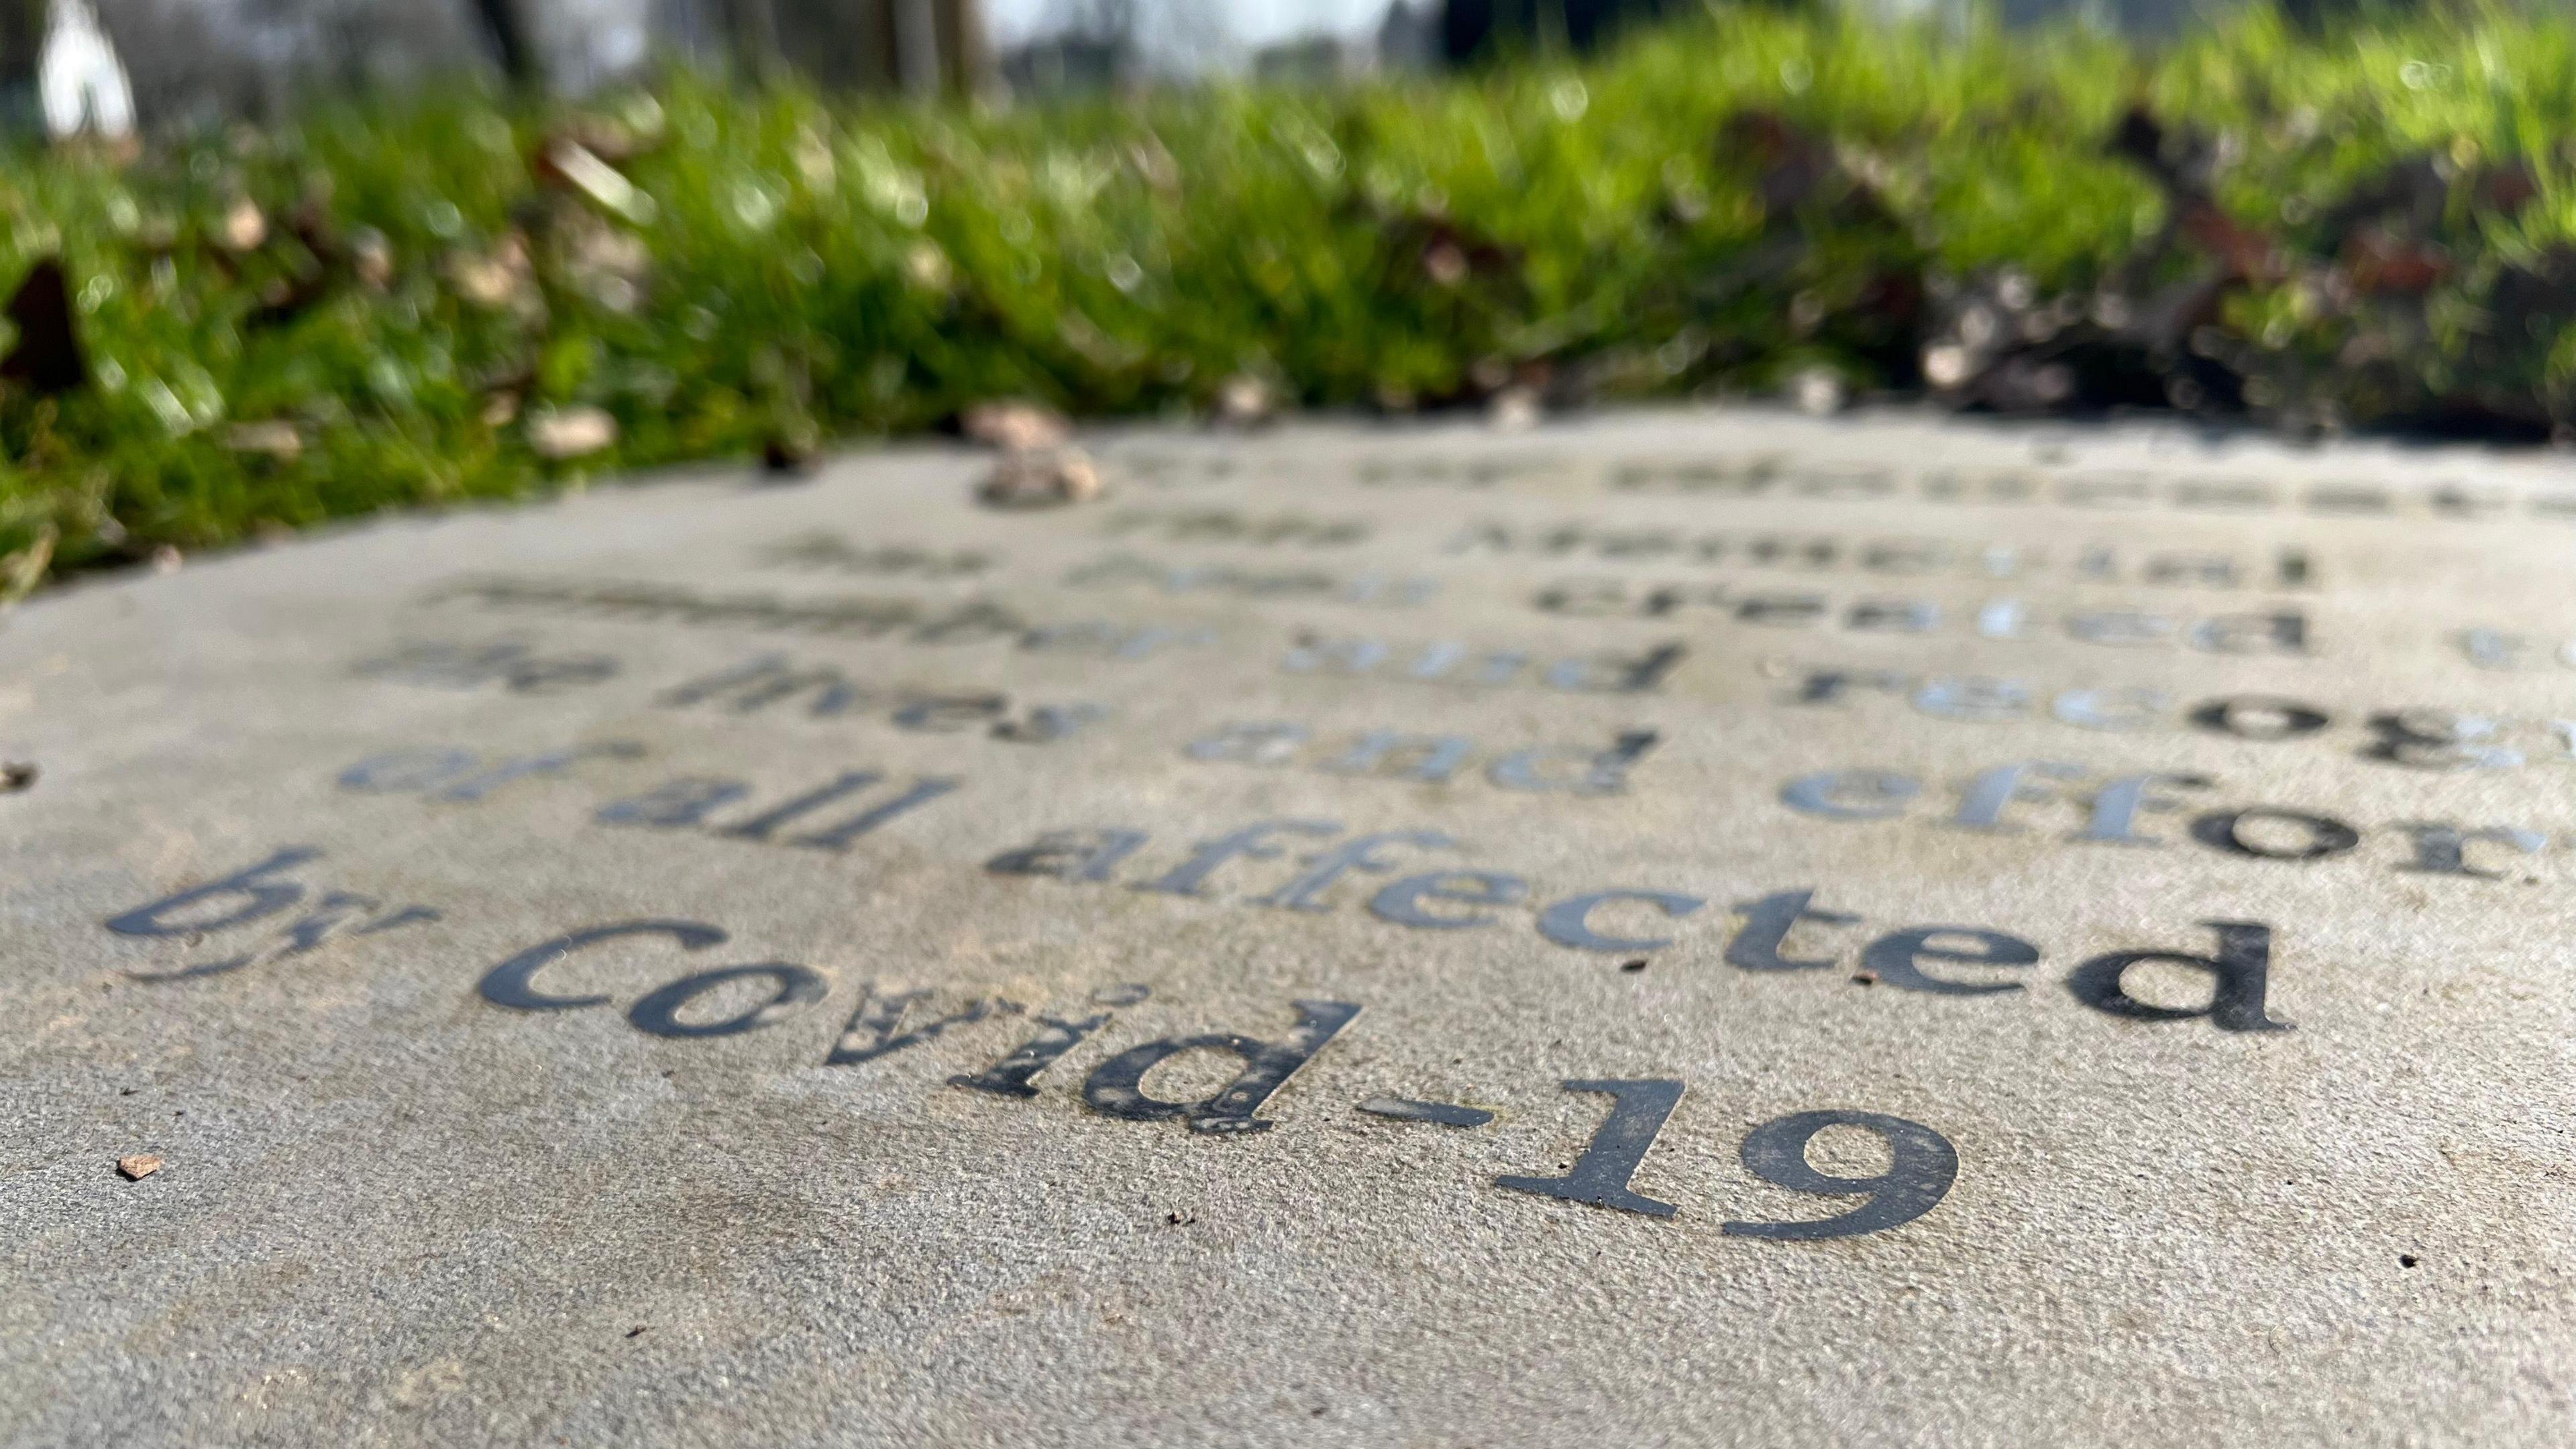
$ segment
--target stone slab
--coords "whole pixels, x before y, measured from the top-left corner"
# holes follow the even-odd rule
[[[2576,467],[2550,456],[1957,422],[1680,410],[1617,414],[1525,432],[1316,423],[1248,437],[1146,429],[1092,437],[1113,496],[1056,512],[977,507],[984,454],[931,445],[849,456],[793,488],[711,470],[519,508],[402,519],[52,594],[0,624],[0,756],[40,772],[0,802],[0,1442],[12,1444],[2103,1444],[2563,1444],[2576,1372],[2569,961]]]

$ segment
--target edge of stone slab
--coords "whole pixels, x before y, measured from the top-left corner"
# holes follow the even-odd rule
[[[1508,453],[1640,427],[1687,428],[1737,421],[1783,442],[1851,445],[1855,434],[2030,448],[2033,466],[2177,467],[2287,465],[2317,475],[2476,466],[2481,484],[2576,493],[2576,453],[2540,445],[2374,434],[2298,439],[2253,425],[2146,416],[2083,419],[2010,417],[1956,412],[1916,402],[1870,402],[1824,416],[1757,399],[1717,402],[1641,402],[1546,415],[1533,429],[1502,431],[1471,413],[1388,416],[1354,412],[1304,412],[1249,430],[1164,419],[1099,419],[1078,424],[1074,442],[1099,451],[1157,442],[1191,443],[1212,450],[1276,448],[1333,439],[1469,444],[1482,453]],[[584,474],[524,495],[405,506],[317,523],[283,538],[242,542],[187,555],[183,568],[193,573],[370,532],[435,529],[460,522],[531,514],[631,492],[695,486],[755,493],[804,490],[866,462],[952,464],[969,468],[994,455],[987,447],[931,433],[828,448],[805,474],[768,478],[749,457],[693,460],[614,474]],[[11,614],[57,599],[161,578],[147,562],[72,575],[0,610],[0,630]],[[2068,452],[2078,447],[2098,455],[2081,461]]]

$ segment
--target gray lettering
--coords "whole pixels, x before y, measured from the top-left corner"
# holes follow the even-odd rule
[[[312,847],[289,847],[274,852],[268,859],[222,879],[174,894],[107,919],[103,924],[109,931],[128,936],[167,937],[219,931],[266,917],[292,907],[304,897],[304,886],[292,881],[271,879],[277,874],[319,858],[323,852]],[[228,911],[210,918],[197,920],[176,919],[192,907],[222,901],[229,896],[240,898]]]
[[[1551,1178],[1509,1175],[1494,1178],[1497,1187],[1657,1217],[1673,1217],[1675,1205],[1633,1192],[1630,1183],[1645,1154],[1684,1093],[1684,1083],[1676,1080],[1568,1080],[1562,1084],[1565,1091],[1607,1094],[1614,1098],[1611,1110],[1566,1176]]]
[[[1486,776],[1498,787],[1527,791],[1567,790],[1573,794],[1595,796],[1622,792],[1629,769],[1660,741],[1657,730],[1622,731],[1608,750],[1590,754],[1571,747],[1524,750],[1489,764]],[[1582,766],[1582,773],[1570,779],[1551,778],[1541,766],[1552,755],[1572,758]]]
[[[2117,778],[2095,794],[2088,827],[2074,838],[2099,843],[2152,846],[2162,842],[2135,833],[2137,818],[2142,811],[2168,811],[2182,808],[2182,802],[2150,793],[2159,783],[2189,788],[2210,788],[2215,782],[2204,775],[2177,773],[2151,773]]]
[[[1278,834],[1330,835],[1339,833],[1343,827],[1337,822],[1289,819],[1260,822],[1239,831],[1197,845],[1191,858],[1158,880],[1138,885],[1134,888],[1180,895],[1200,895],[1206,879],[1227,861],[1238,857],[1259,860],[1275,859],[1282,851],[1271,839]]]
[[[1606,935],[1591,925],[1592,914],[1601,906],[1617,902],[1633,901],[1656,907],[1666,918],[1679,919],[1698,911],[1706,902],[1700,898],[1677,893],[1643,890],[1613,889],[1574,896],[1546,907],[1538,917],[1538,929],[1546,939],[1568,948],[1606,952],[1630,953],[1657,950],[1672,945],[1672,938],[1627,937]]]
[[[1724,960],[1740,969],[1769,972],[1776,971],[1830,969],[1836,962],[1832,959],[1795,959],[1779,954],[1793,928],[1806,921],[1836,925],[1857,923],[1860,918],[1849,914],[1811,909],[1812,890],[1791,890],[1735,904],[1734,909],[1745,921],[1725,948]]]
[[[2267,1017],[2266,1002],[2271,934],[2268,926],[2253,922],[2210,921],[2201,923],[2219,934],[2220,945],[2216,956],[2206,957],[2166,951],[2133,951],[2108,954],[2086,961],[2068,978],[2068,987],[2080,1002],[2106,1014],[2141,1021],[2164,1022],[2206,1017],[2222,1031],[2261,1032],[2288,1030],[2290,1025]],[[2213,997],[2206,1007],[2191,1009],[2164,1008],[2140,1002],[2126,994],[2122,980],[2130,966],[2159,961],[2205,971],[2213,980]]]
[[[525,950],[492,968],[477,985],[481,995],[496,1006],[525,1011],[571,1010],[607,1004],[608,996],[557,996],[539,992],[534,985],[535,973],[575,952],[608,941],[639,936],[668,936],[689,952],[725,942],[727,933],[716,927],[689,921],[648,920],[589,928],[565,934]]]
[[[1394,864],[1376,854],[1380,846],[1404,845],[1427,849],[1458,849],[1458,841],[1436,831],[1411,831],[1366,834],[1309,858],[1306,869],[1272,895],[1262,898],[1262,903],[1281,908],[1313,912],[1330,909],[1316,898],[1343,875],[1355,870],[1385,874]]]
[[[1920,794],[1921,783],[1908,776],[1869,770],[1836,770],[1797,778],[1782,788],[1781,799],[1789,808],[1837,820],[1873,820],[1891,818],[1902,814],[1907,803]]]
[[[2397,826],[2408,833],[2414,852],[2412,860],[2396,868],[2406,872],[2454,875],[2489,880],[2503,879],[2503,872],[2473,868],[2465,861],[2466,846],[2473,842],[2500,844],[2530,855],[2545,848],[2548,838],[2541,833],[2514,827],[2465,828],[2448,822],[2408,821]]]
[[[2038,948],[2015,937],[1983,929],[1952,926],[1911,927],[1873,941],[1862,953],[1861,965],[1881,982],[1905,990],[1948,995],[1983,995],[2023,990],[2019,982],[1968,983],[1929,976],[1919,969],[1919,962],[1934,961],[2005,967],[2031,966],[2041,958]],[[1973,944],[1933,944],[1964,941]]]
[[[1018,1004],[1000,999],[976,999],[957,1012],[925,1022],[909,1031],[900,1030],[912,1007],[931,996],[928,989],[880,995],[873,982],[862,986],[861,999],[824,1062],[828,1066],[859,1065],[935,1039],[952,1027],[976,1023],[996,1014],[1018,1014],[1022,1009]]]
[[[627,1013],[630,1023],[642,1032],[665,1037],[691,1039],[737,1035],[774,1024],[824,999],[829,986],[820,974],[804,966],[781,962],[768,962],[713,970],[675,980],[637,1000]],[[774,984],[770,998],[729,1018],[705,1024],[682,1021],[679,1013],[691,1002],[736,980],[766,980]]]
[[[1470,907],[1514,905],[1527,897],[1528,887],[1521,878],[1501,872],[1436,872],[1409,877],[1392,883],[1372,896],[1368,908],[1376,917],[1396,924],[1425,929],[1462,929],[1489,926],[1497,919],[1489,913],[1473,911],[1464,915],[1435,915],[1425,908],[1426,902],[1441,902]]]
[[[1257,764],[1280,764],[1292,759],[1298,747],[1310,737],[1304,725],[1281,721],[1230,724],[1185,746],[1184,753],[1191,759],[1206,761],[1226,761]]]
[[[1006,852],[986,862],[985,869],[996,874],[1047,875],[1070,881],[1096,882],[1108,880],[1117,866],[1148,841],[1147,832],[1116,828],[1050,831],[1030,845]]]
[[[2057,696],[2050,707],[2053,715],[2062,722],[2084,728],[2108,731],[2130,731],[2152,727],[2173,704],[2172,697],[2163,691],[2141,687],[2071,690]]]
[[[2007,764],[1979,773],[1963,793],[1960,807],[1949,823],[1956,828],[2003,832],[2019,829],[2002,821],[2003,814],[2011,803],[2054,799],[2049,793],[2027,785],[2026,778],[2033,775],[2062,780],[2075,778],[2084,773],[2080,767],[2066,763],[2039,761]]]
[[[1302,1000],[1291,1003],[1300,1015],[1296,1026],[1275,1044],[1229,1032],[1156,1040],[1130,1049],[1095,1068],[1083,1085],[1087,1105],[1107,1116],[1140,1122],[1181,1118],[1192,1132],[1240,1134],[1268,1130],[1274,1123],[1254,1115],[1260,1106],[1361,1012],[1359,1004],[1324,1000]],[[1143,1079],[1155,1067],[1175,1056],[1198,1049],[1230,1052],[1243,1060],[1246,1068],[1227,1086],[1199,1102],[1181,1103],[1154,1098],[1143,1092]]]
[[[1367,731],[1346,753],[1320,767],[1335,773],[1364,774],[1385,772],[1391,756],[1399,760],[1410,757],[1407,766],[1394,772],[1400,777],[1430,783],[1445,783],[1462,766],[1473,747],[1473,741],[1460,735],[1408,735],[1397,731],[1380,729]]]

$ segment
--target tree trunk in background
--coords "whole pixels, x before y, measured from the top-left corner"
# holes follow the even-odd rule
[[[2282,9],[2296,27],[2310,33],[2321,30],[2331,23],[2348,20],[2367,11],[2383,10],[2394,16],[2423,8],[2409,0],[2282,0]]]
[[[899,92],[922,99],[945,92],[976,93],[989,85],[992,74],[991,57],[976,0],[770,0],[776,5],[774,45],[808,79],[825,88]],[[731,0],[736,6],[758,0]]]
[[[524,0],[472,0],[472,7],[488,45],[505,78],[513,88],[531,90],[540,89],[544,80],[543,68],[527,18],[520,8]]]
[[[49,0],[0,0],[0,131],[20,131],[41,126],[36,77],[47,28]]]
[[[947,86],[958,93],[972,96],[990,93],[996,85],[998,73],[981,12],[981,0],[941,0],[937,7],[943,77]]]
[[[934,0],[892,0],[896,59],[896,77],[903,91],[919,99],[936,94],[942,87],[941,42]]]
[[[779,76],[783,63],[776,0],[722,0],[727,43],[734,62],[741,74],[757,83],[769,83]]]

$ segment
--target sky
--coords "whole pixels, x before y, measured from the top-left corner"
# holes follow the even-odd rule
[[[1223,16],[1236,39],[1248,47],[1321,31],[1350,32],[1373,27],[1387,9],[1387,0],[1195,0],[1204,11]],[[1004,45],[1026,37],[1045,22],[1054,0],[986,0],[986,19],[996,37]]]

